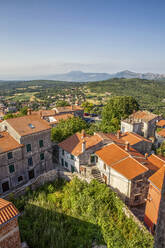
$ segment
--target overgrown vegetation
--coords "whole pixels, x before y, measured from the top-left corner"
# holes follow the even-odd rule
[[[134,97],[139,104],[141,109],[146,109],[150,111],[153,111],[158,114],[163,113],[165,116],[165,82],[163,81],[159,81],[140,79],[135,78],[133,79],[115,78],[109,80],[97,82],[92,82],[87,84],[86,87],[91,91],[89,92],[98,94],[108,93],[112,95],[110,96],[130,96]]]
[[[70,136],[77,132],[79,132],[83,129],[86,129],[87,127],[87,125],[85,121],[78,117],[72,117],[74,118],[69,118],[66,120],[60,120],[60,121],[57,125],[57,126],[52,128],[51,136],[53,141],[58,142],[60,142]]]
[[[26,240],[30,247],[37,248],[91,248],[93,242],[100,244],[107,244],[107,248],[151,248],[153,244],[153,240],[150,234],[139,229],[132,219],[125,216],[123,212],[123,204],[112,190],[105,185],[101,184],[94,180],[89,184],[76,178],[75,178],[70,182],[65,184],[63,181],[56,181],[50,184],[46,184],[37,191],[28,191],[26,195],[19,198],[20,199],[13,200],[19,210],[23,211],[23,215],[19,218],[19,223],[22,240]]]

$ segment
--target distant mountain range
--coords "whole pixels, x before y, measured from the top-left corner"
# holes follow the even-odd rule
[[[9,81],[13,82],[14,81],[18,81],[41,80],[52,80],[59,81],[78,82],[87,82],[98,81],[107,80],[113,78],[129,78],[127,79],[134,78],[144,79],[153,80],[160,80],[164,79],[165,81],[165,74],[144,73],[138,73],[127,70],[125,70],[113,74],[105,73],[92,73],[88,72],[88,73],[80,71],[71,71],[67,73],[61,74],[44,75],[36,76],[30,76],[24,77],[22,76],[17,79],[14,77],[16,79],[0,80],[0,82]],[[9,77],[12,78],[12,76]]]
[[[68,73],[62,74],[58,74],[47,76],[42,77],[42,79],[51,80],[67,81],[78,82],[85,82],[98,81],[105,80],[113,78],[136,78],[152,80],[156,80],[165,79],[165,74],[144,73],[137,73],[126,70],[124,71],[118,72],[113,74],[103,73],[87,73],[80,71],[72,71]]]

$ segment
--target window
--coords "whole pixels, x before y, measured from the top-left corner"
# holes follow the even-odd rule
[[[18,177],[18,182],[21,182],[23,179],[23,177],[21,176]]]
[[[71,168],[72,174],[75,170],[74,166],[72,166],[71,164]]]
[[[141,187],[142,185],[142,179],[141,181],[137,181],[137,187]]]
[[[9,182],[8,181],[3,183],[2,184],[2,188],[3,192],[5,192],[9,190]]]
[[[65,160],[65,167],[68,167],[68,164]]]
[[[64,161],[62,157],[61,162],[62,166],[64,166]]]
[[[138,202],[140,199],[140,195],[135,195],[134,201]]]
[[[95,155],[93,153],[91,156],[91,163],[95,163]]]
[[[30,170],[29,173],[29,180],[34,178],[34,170]]]
[[[104,162],[104,170],[106,170],[106,164]]]
[[[40,148],[44,146],[43,144],[43,140],[39,140],[39,144]]]
[[[62,150],[62,154],[64,157],[64,150]]]
[[[31,144],[27,144],[26,147],[27,152],[30,152],[31,150]]]
[[[32,129],[36,128],[35,127],[34,125],[30,123],[30,124],[27,125]]]
[[[44,153],[41,153],[40,156],[40,160],[44,160]]]
[[[32,166],[33,165],[33,161],[31,156],[29,159],[28,157],[28,166]]]
[[[71,154],[71,159],[74,160],[74,155]]]
[[[15,171],[14,164],[10,164],[12,165],[9,165],[9,172],[12,173]]]
[[[12,152],[9,152],[8,155],[8,159],[12,159],[13,157],[13,156]]]

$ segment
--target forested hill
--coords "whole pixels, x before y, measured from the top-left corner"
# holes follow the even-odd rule
[[[116,78],[108,80],[97,82],[91,82],[87,84],[87,88],[93,93],[97,93],[98,95],[102,93],[111,93],[112,97],[114,95],[119,95],[117,96],[123,95],[132,96],[137,100],[140,105],[140,108],[145,109],[156,112],[157,113],[164,113],[165,115],[165,81],[159,81],[139,79],[121,79]]]

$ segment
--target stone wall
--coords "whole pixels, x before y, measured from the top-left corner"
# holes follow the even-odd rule
[[[21,242],[20,237],[19,228],[17,220],[17,218],[13,218],[15,219],[12,219],[7,223],[3,225],[0,229],[0,247],[3,248],[21,248]]]

